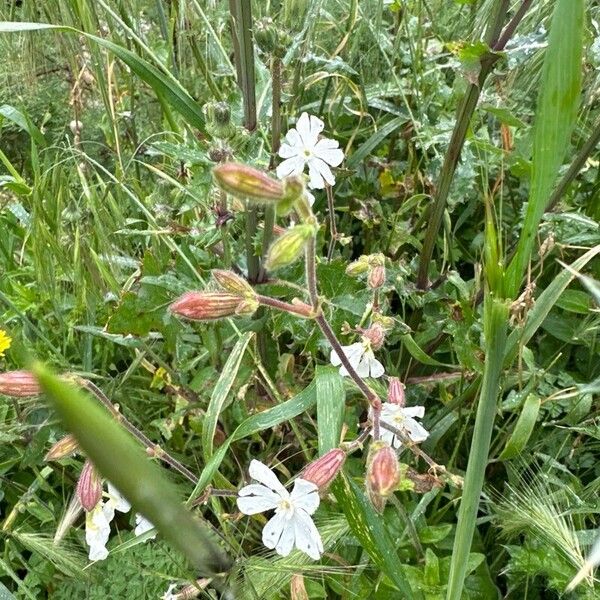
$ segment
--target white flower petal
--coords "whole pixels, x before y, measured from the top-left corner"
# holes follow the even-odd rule
[[[319,559],[324,549],[320,535],[312,519],[307,513],[300,509],[296,511],[293,518],[295,534],[295,544],[298,549],[302,551],[315,560]]]
[[[326,162],[315,156],[310,156],[307,161],[309,169],[309,186],[313,187],[312,183],[313,177],[324,181],[332,187],[335,183],[335,178],[330,168]],[[316,188],[323,188],[324,184],[319,185],[315,185]],[[318,177],[313,173],[318,171]]]
[[[102,503],[98,503],[96,507],[91,511],[86,512],[86,523],[85,534],[86,542],[90,548],[89,553],[89,559],[93,561],[104,560],[108,555],[108,551],[106,548],[106,544],[109,538],[110,532],[110,525],[103,510]]]
[[[304,140],[306,145],[312,148],[316,147],[317,141],[320,135],[324,128],[324,122],[320,119],[314,115],[310,115],[310,131],[309,138]]]
[[[357,367],[365,351],[364,343],[360,342],[357,342],[350,345],[341,347],[347,359],[353,367]],[[337,366],[341,365],[341,359],[333,349],[331,353],[330,361],[333,366]]]
[[[119,491],[119,490],[108,481],[108,495],[109,497],[108,502],[112,503],[115,509],[121,512],[127,513],[131,509],[131,505]]]
[[[344,158],[344,154],[342,150],[338,148],[339,145],[337,141],[324,138],[319,140],[314,149],[314,155],[325,162],[332,167],[336,167],[340,165]]]
[[[279,541],[274,550],[280,555],[285,557],[289,555],[294,546],[295,540],[295,528],[294,526],[295,518],[287,518],[284,522],[284,526]]]
[[[296,125],[296,129],[301,139],[304,146],[308,145],[311,138],[311,126],[310,119],[308,113],[303,112],[298,119]]]
[[[409,436],[413,442],[419,443],[425,441],[429,436],[429,434],[425,428],[414,419],[410,417],[407,417],[405,423],[405,428]]]
[[[294,483],[294,487],[290,495],[291,500],[295,509],[303,510],[309,515],[314,513],[318,508],[320,501],[317,485],[301,478],[297,478]]]
[[[369,377],[370,371],[370,364],[371,362],[366,352],[361,358],[361,359],[357,365],[352,365],[355,369],[356,373],[362,378]]]
[[[283,498],[289,497],[289,493],[279,481],[277,477],[270,468],[261,462],[255,459],[250,462],[249,473],[252,478],[270,489]]]
[[[377,360],[374,356],[370,361],[370,376],[373,378],[379,378],[386,372],[381,362]]]
[[[277,177],[281,179],[288,176],[293,175],[299,175],[303,173],[306,162],[304,156],[300,156],[296,155],[283,161],[283,162],[278,165],[276,171]]]
[[[293,148],[296,152],[303,151],[304,144],[300,135],[296,128],[290,128],[286,134],[285,139],[288,145]]]
[[[315,197],[312,193],[305,189],[304,193],[311,207],[314,205],[315,201]]]
[[[386,443],[395,448],[399,448],[401,446],[401,442],[394,433],[382,427],[380,429],[380,437],[382,441]]]
[[[135,516],[136,526],[134,530],[135,536],[139,536],[153,529],[154,529],[154,525],[147,519],[138,512]],[[152,534],[154,535],[148,537],[148,539],[152,539],[156,538],[156,533]]]
[[[268,549],[275,549],[279,542],[284,529],[288,521],[287,514],[283,512],[277,512],[267,523],[263,529],[262,538],[263,543]]]
[[[403,414],[408,417],[416,417],[423,418],[425,411],[425,406],[415,406],[413,407],[404,407],[402,410]]]
[[[297,156],[299,153],[298,149],[295,145],[291,145],[284,142],[281,145],[279,149],[278,154],[281,158],[288,159]],[[294,129],[290,131],[295,131]],[[291,132],[288,132],[288,136],[289,134]]]
[[[177,588],[177,584],[173,583],[174,584],[170,584],[167,590],[163,596],[162,596],[161,600],[175,600],[178,596],[178,594],[172,592]]]
[[[251,484],[241,489],[238,494],[237,504],[240,511],[245,514],[252,515],[271,510],[277,507],[277,503],[280,501],[281,497],[270,489],[265,486],[257,484]]]
[[[308,187],[311,189],[323,189],[325,186],[325,181],[322,176],[319,170],[315,165],[315,159],[309,159],[307,162],[308,166],[308,170],[309,178]]]

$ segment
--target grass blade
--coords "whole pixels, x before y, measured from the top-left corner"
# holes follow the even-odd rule
[[[526,399],[513,431],[498,459],[502,461],[514,458],[520,454],[525,447],[533,431],[538,416],[541,403],[541,399],[535,394],[529,394]]]
[[[328,367],[318,367],[316,374],[316,390],[319,455],[339,446],[345,410],[345,390],[342,376],[338,373],[340,369]]]
[[[253,334],[252,332],[246,332],[237,342],[227,360],[217,383],[214,388],[207,410],[202,432],[202,444],[205,460],[208,460],[213,453],[213,442],[218,419],[224,407],[225,403],[238,372],[244,354]]]
[[[524,273],[532,252],[539,224],[547,205],[560,168],[569,145],[571,134],[577,118],[581,90],[583,33],[584,29],[584,0],[558,0],[554,11],[543,68],[540,92],[535,118],[531,186],[524,223],[515,254],[507,271],[507,287],[509,295],[516,297]]]

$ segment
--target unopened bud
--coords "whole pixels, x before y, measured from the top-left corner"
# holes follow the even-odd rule
[[[367,279],[367,283],[370,288],[374,290],[379,288],[383,286],[385,282],[386,276],[386,271],[384,265],[378,265],[371,268],[369,271]]]
[[[367,464],[366,486],[368,495],[374,507],[380,512],[382,512],[388,497],[394,492],[400,481],[401,472],[399,463],[396,454],[392,448],[384,442],[375,442],[371,447]]]
[[[385,339],[385,330],[380,324],[375,323],[367,329],[362,331],[363,337],[367,338],[371,344],[372,350],[379,350],[383,346]]]
[[[311,212],[310,207],[304,198],[305,190],[305,184],[302,176],[287,176],[283,181],[284,197],[277,205],[277,214],[281,216],[285,216],[295,207],[299,214],[303,218],[310,216]]]
[[[252,167],[238,163],[230,162],[219,165],[213,169],[214,178],[218,186],[228,193],[242,199],[248,199],[260,202],[278,202],[284,199],[285,196],[283,183],[270,177],[265,173]]]
[[[248,295],[250,296],[254,296],[254,291],[251,285],[244,279],[231,271],[223,270],[212,270],[212,276],[225,291],[244,297]]]
[[[387,399],[389,403],[398,405],[402,407],[405,406],[405,387],[398,377],[390,377],[388,390]]]
[[[102,497],[102,480],[93,465],[90,461],[86,461],[81,472],[77,485],[76,492],[81,505],[86,511],[92,511]]]
[[[72,434],[68,434],[55,443],[44,457],[44,461],[55,461],[73,455],[78,449],[78,444],[75,438]]]
[[[259,307],[259,303],[257,297],[249,297],[242,300],[238,306],[235,311],[236,315],[244,316],[249,316],[255,313]]]
[[[308,465],[301,474],[302,479],[312,482],[321,489],[326,488],[335,478],[341,469],[346,459],[346,454],[341,448],[336,448],[329,451]]]
[[[315,235],[315,229],[313,225],[307,224],[302,224],[294,227],[286,232],[273,242],[270,248],[265,266],[269,270],[275,270],[291,264],[301,256],[304,250],[305,245],[311,236]]]
[[[368,259],[368,263],[370,267],[384,266],[385,264],[385,256],[381,253],[378,253],[370,255],[366,258]]]
[[[358,260],[351,263],[347,266],[345,271],[347,275],[352,277],[356,277],[366,272],[369,268],[368,262],[368,258],[366,255],[362,255]]]
[[[231,116],[231,111],[228,104],[225,102],[210,102],[205,107],[206,116],[213,124],[220,126],[225,126],[229,125]]]
[[[170,306],[170,311],[176,315],[192,320],[207,321],[220,319],[235,315],[244,301],[239,296],[225,292],[201,292],[193,291],[187,293],[182,296]]]
[[[372,323],[376,323],[382,327],[386,332],[394,328],[395,322],[394,318],[389,316],[383,315],[379,313],[375,312],[372,316]]]
[[[37,380],[31,372],[25,371],[8,371],[10,372],[0,373],[0,394],[15,397],[32,397],[40,395],[41,389]]]
[[[305,587],[304,579],[303,575],[299,573],[295,573],[292,577],[290,583],[290,600],[309,600],[309,597]]]

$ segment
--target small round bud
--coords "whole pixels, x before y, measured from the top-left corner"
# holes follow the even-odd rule
[[[389,403],[398,405],[402,407],[405,406],[405,387],[398,377],[390,377],[389,380],[387,399]]]
[[[346,274],[352,277],[357,277],[362,274],[367,272],[369,268],[368,259],[367,255],[362,255],[358,260],[351,263],[346,267]]]
[[[78,450],[78,443],[72,434],[68,434],[55,443],[44,457],[44,461],[53,461],[62,459],[72,455]]]
[[[301,474],[301,478],[311,482],[318,486],[320,490],[325,489],[335,478],[341,469],[346,459],[346,454],[341,448],[334,448],[308,465]]]
[[[265,266],[267,270],[275,270],[291,264],[301,256],[307,242],[311,236],[315,235],[315,226],[308,224],[301,224],[290,229],[273,242],[269,250]]]
[[[384,265],[380,265],[370,268],[367,278],[367,283],[369,287],[373,290],[377,289],[383,286],[385,282],[386,276],[386,271]]]
[[[367,465],[366,485],[368,495],[374,507],[380,512],[382,512],[388,497],[394,492],[400,482],[401,473],[399,463],[396,454],[392,448],[384,442],[379,441],[372,444],[369,454]]]
[[[368,263],[370,267],[384,266],[385,264],[385,256],[381,253],[377,253],[368,256]]]
[[[87,511],[93,510],[102,497],[102,480],[91,462],[87,460],[84,465],[77,484],[76,493],[82,507]]]
[[[375,323],[367,329],[362,331],[363,337],[367,338],[371,344],[372,350],[379,350],[383,346],[385,339],[385,331],[381,325]]]
[[[0,394],[15,397],[32,397],[40,395],[41,389],[37,380],[31,372],[25,371],[8,371],[10,372],[0,373]]]
[[[69,123],[69,127],[73,135],[79,135],[81,132],[83,128],[83,124],[81,121],[77,120],[73,120]]]
[[[252,167],[238,163],[229,162],[218,166],[213,169],[213,173],[215,181],[219,187],[228,193],[241,199],[247,199],[259,202],[278,202],[284,199],[285,196],[283,183],[270,177],[265,173]]]
[[[244,297],[247,295],[254,296],[254,291],[251,285],[244,279],[231,271],[223,270],[213,270],[212,275],[219,285],[222,288],[226,291]]]
[[[240,309],[245,308],[241,306],[245,301],[240,296],[224,292],[201,292],[194,291],[186,293],[182,296],[170,306],[170,311],[175,315],[192,320],[207,321],[220,319],[236,315]]]

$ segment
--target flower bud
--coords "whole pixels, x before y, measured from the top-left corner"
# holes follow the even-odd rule
[[[230,162],[219,165],[213,169],[214,178],[218,186],[228,193],[241,199],[248,199],[260,202],[277,202],[283,200],[285,196],[283,183],[270,177],[265,173],[252,167],[238,163]]]
[[[275,270],[291,264],[300,257],[304,250],[305,245],[311,236],[315,235],[315,229],[313,225],[307,224],[301,224],[290,229],[273,242],[269,250],[265,266],[269,270]]]
[[[311,482],[318,486],[320,490],[326,488],[335,478],[341,469],[346,459],[346,454],[341,448],[336,448],[329,451],[308,465],[301,474],[301,478]]]
[[[44,457],[44,461],[53,461],[68,457],[75,453],[78,449],[78,444],[75,438],[72,434],[68,434],[55,443]]]
[[[0,373],[0,394],[15,397],[32,397],[40,395],[41,389],[35,376],[31,372],[25,371],[8,371],[10,372]]]
[[[244,279],[231,271],[223,270],[213,270],[212,275],[219,285],[226,291],[241,297],[250,296],[254,296],[255,293],[251,285]]]
[[[351,263],[347,266],[345,271],[347,275],[352,277],[356,277],[366,272],[369,268],[368,262],[368,258],[366,255],[362,255],[358,260]]]
[[[309,600],[309,597],[305,587],[304,576],[300,573],[295,573],[292,577],[290,583],[290,600]]]
[[[369,266],[373,268],[379,266],[384,266],[385,264],[385,256],[381,253],[378,253],[370,255],[367,258]]]
[[[400,466],[396,454],[392,448],[384,442],[379,441],[372,444],[369,454],[367,465],[366,485],[368,495],[374,507],[380,512],[382,512],[387,499],[396,489],[400,481]]]
[[[385,331],[383,327],[376,322],[367,329],[362,331],[362,335],[369,340],[370,343],[373,350],[378,350],[382,347],[385,340]]]
[[[372,318],[372,323],[376,323],[382,327],[386,332],[394,328],[395,322],[394,318],[389,316],[383,315],[379,313],[373,313]]]
[[[236,309],[235,314],[242,316],[249,316],[255,313],[259,307],[259,303],[257,297],[247,297],[241,301]]]
[[[87,511],[93,510],[102,497],[102,480],[91,462],[88,459],[84,464],[77,484],[76,493],[82,507]]]
[[[402,407],[405,406],[405,387],[398,377],[389,377],[389,383],[387,399],[389,403],[398,405]]]
[[[231,111],[228,104],[225,102],[211,102],[206,105],[205,110],[207,118],[216,125],[221,126],[225,126],[229,125],[231,117]]]
[[[225,292],[204,292],[192,291],[183,295],[170,306],[170,311],[176,315],[189,319],[203,321],[215,320],[235,315],[240,307],[244,300],[237,295],[232,294]]]
[[[367,283],[370,288],[374,290],[379,288],[383,286],[385,282],[386,277],[386,273],[384,265],[378,265],[371,268],[369,271],[367,279]]]
[[[306,204],[304,196],[306,191],[304,180],[301,176],[289,176],[283,179],[284,198],[277,204],[277,214],[280,216],[285,216],[294,208],[296,208],[301,218],[309,217],[311,214],[310,206]]]

